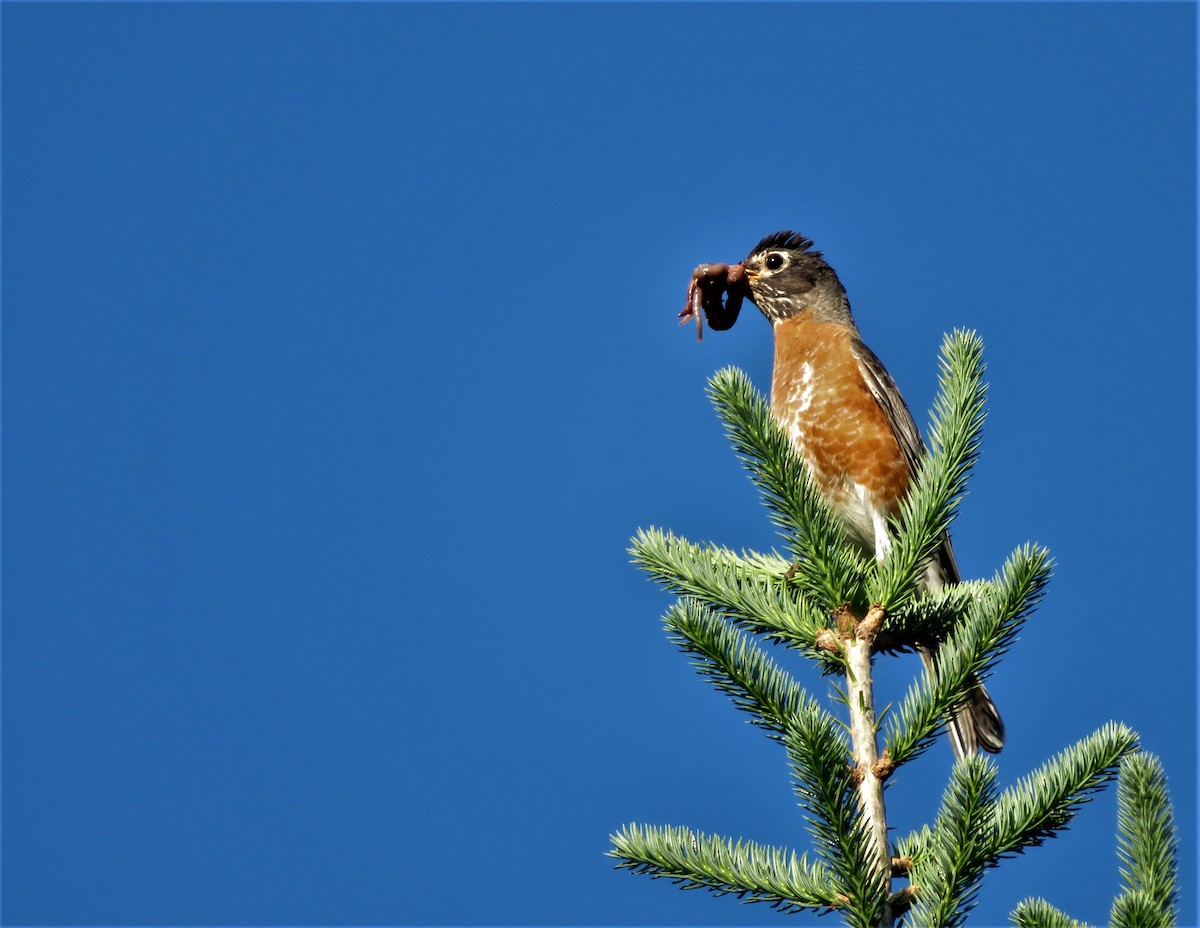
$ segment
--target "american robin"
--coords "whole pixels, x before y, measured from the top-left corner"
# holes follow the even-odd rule
[[[835,272],[806,237],[785,230],[764,238],[743,262],[747,294],[773,326],[775,347],[770,406],[776,419],[788,433],[841,522],[848,538],[879,558],[889,550],[888,519],[896,513],[925,447],[913,418],[894,381],[876,355],[864,343],[853,318],[845,290]],[[977,681],[967,702],[947,724],[956,757],[981,749],[991,753],[1000,752],[1004,742],[1004,724],[982,683]],[[922,584],[928,592],[961,580],[948,534],[935,558],[926,568]],[[919,650],[927,667],[935,662],[930,649]]]

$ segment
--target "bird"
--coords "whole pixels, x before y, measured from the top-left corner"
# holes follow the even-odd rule
[[[786,230],[763,237],[742,263],[749,297],[773,327],[774,351],[770,406],[775,419],[789,437],[842,526],[847,538],[878,559],[890,549],[889,518],[897,513],[919,463],[926,450],[915,421],[891,375],[860,336],[845,289],[834,270],[806,236]],[[1004,723],[982,682],[976,677],[966,701],[947,722],[952,749],[958,759],[979,750],[998,754],[1005,741]],[[962,580],[948,532],[920,581],[925,593]],[[934,651],[926,647],[918,648],[926,668],[934,668]]]

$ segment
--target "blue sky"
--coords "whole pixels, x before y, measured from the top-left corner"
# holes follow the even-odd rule
[[[693,539],[768,550],[776,539],[703,394],[707,376],[730,363],[769,383],[770,328],[750,306],[733,330],[697,341],[674,321],[696,262],[740,259],[763,234],[790,227],[811,235],[844,280],[862,331],[926,422],[942,332],[970,326],[985,339],[991,404],[982,460],[954,532],[963,574],[988,577],[1025,540],[1048,545],[1059,566],[1044,603],[989,685],[1009,725],[999,776],[1006,785],[1114,717],[1133,726],[1168,769],[1186,863],[1196,859],[1195,9],[1191,4],[263,4],[3,4],[3,919],[6,924],[428,924],[733,925],[783,922],[775,912],[611,871],[607,835],[626,822],[668,823],[806,848],[782,754],[690,670],[659,629],[669,599],[628,565],[627,539],[639,526],[660,525]],[[1112,793],[1087,805],[1066,838],[1005,863],[985,883],[974,924],[998,926],[1021,897],[1039,895],[1100,924],[1117,885]],[[951,759],[942,745],[894,782],[888,805],[902,834],[931,818]],[[918,662],[898,657],[879,669],[884,696],[898,694]],[[1181,922],[1196,924],[1195,881],[1187,865]],[[823,695],[828,684],[798,665],[800,679]]]

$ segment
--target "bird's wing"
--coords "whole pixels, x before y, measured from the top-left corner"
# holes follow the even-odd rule
[[[885,413],[911,472],[914,476],[926,451],[916,423],[895,382],[880,360],[862,340],[855,338],[852,343],[853,352],[866,385]],[[957,565],[948,532],[943,538],[937,560],[943,574],[942,583],[959,583],[961,577]]]

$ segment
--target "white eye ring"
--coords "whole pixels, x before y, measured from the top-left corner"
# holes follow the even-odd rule
[[[765,257],[764,262],[764,268],[772,271],[781,269],[786,264],[786,258],[781,252],[772,252]]]

